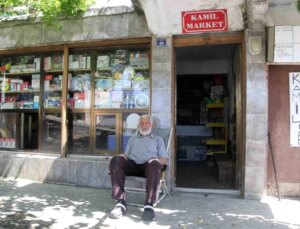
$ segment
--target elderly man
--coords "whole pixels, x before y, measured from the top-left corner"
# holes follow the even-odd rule
[[[124,154],[115,156],[111,159],[109,168],[111,177],[112,187],[112,198],[117,200],[117,204],[111,212],[110,215],[111,218],[119,218],[126,214],[127,208],[125,198],[125,192],[124,188],[126,175],[141,176],[146,177],[146,196],[143,215],[143,221],[151,221],[155,216],[153,205],[155,202],[160,180],[162,165],[166,164],[168,156],[162,137],[153,134],[152,131],[153,119],[148,115],[142,115],[139,121],[137,134],[130,138]]]

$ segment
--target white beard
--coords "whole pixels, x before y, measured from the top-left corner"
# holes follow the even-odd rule
[[[152,129],[150,128],[147,130],[143,130],[140,128],[139,127],[139,132],[142,136],[146,136],[151,134]]]

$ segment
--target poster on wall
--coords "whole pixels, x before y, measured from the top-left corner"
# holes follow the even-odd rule
[[[300,72],[293,72],[289,73],[289,87],[290,107],[290,146],[293,147],[300,147]]]
[[[274,62],[300,62],[300,53],[299,55],[300,47],[300,26],[276,26],[275,29],[275,37],[274,58]]]

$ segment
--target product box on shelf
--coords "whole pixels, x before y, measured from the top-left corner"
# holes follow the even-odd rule
[[[98,107],[103,107],[108,108],[106,107],[111,107],[111,101],[110,92],[108,91],[104,91],[100,89],[96,89],[95,92],[95,106]]]
[[[38,71],[40,70],[40,66],[41,60],[40,58],[34,58],[34,68],[37,72]]]
[[[17,103],[15,102],[6,102],[2,104],[2,109],[16,109],[17,107]]]
[[[131,89],[131,80],[114,80],[114,84],[113,88],[116,89]]]
[[[98,56],[97,59],[97,67],[98,69],[105,68],[109,68],[110,66],[110,59],[108,55],[104,55],[102,56]]]
[[[51,97],[49,96],[45,101],[45,108],[55,108],[60,107],[61,99],[61,98],[57,96],[56,98],[55,96]]]
[[[40,88],[40,74],[32,74],[31,85],[32,89],[37,90]]]
[[[98,89],[104,89],[104,90],[112,88],[113,84],[113,80],[111,79],[96,79],[95,88]]]
[[[133,80],[132,83],[132,88],[137,90],[138,89],[148,89],[149,87],[149,80]]]
[[[90,106],[90,92],[82,92],[78,93],[74,93],[74,108],[89,108]]]
[[[0,148],[5,148],[12,149],[16,148],[16,139],[12,138],[0,138]]]
[[[51,57],[45,57],[44,60],[44,70],[50,70],[51,68]]]

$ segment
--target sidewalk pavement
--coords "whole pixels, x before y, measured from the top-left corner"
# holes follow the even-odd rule
[[[300,199],[283,199],[279,202],[277,198],[271,197],[264,197],[261,201],[253,200],[245,200],[238,196],[209,194],[188,193],[176,192],[164,199],[156,208],[156,216],[154,220],[150,222],[143,222],[141,219],[142,209],[135,207],[129,207],[127,215],[122,218],[117,220],[108,218],[108,214],[115,204],[111,197],[111,191],[106,189],[86,188],[61,185],[36,183],[28,180],[0,179],[0,228],[19,228],[23,229],[32,228],[52,228],[58,229],[93,228],[136,229],[145,228],[177,228],[183,229],[198,228],[213,228],[254,229],[258,228],[265,229],[291,229],[300,228]],[[139,194],[130,194],[132,199],[142,201],[143,196],[138,197]]]

